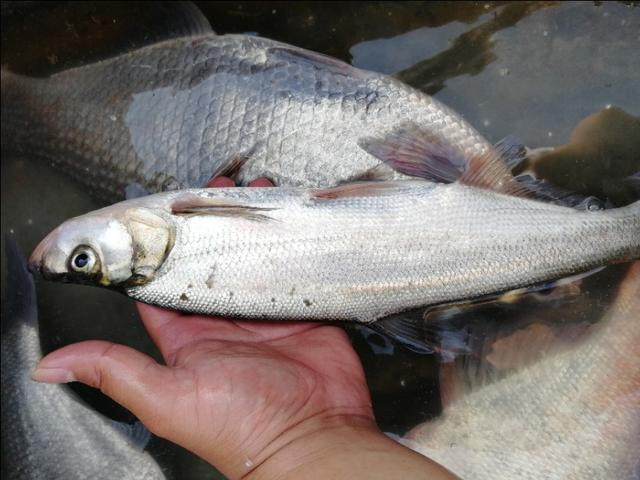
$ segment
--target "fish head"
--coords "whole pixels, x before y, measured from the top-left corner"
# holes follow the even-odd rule
[[[123,202],[103,209],[70,219],[59,226],[45,237],[33,252],[29,260],[29,268],[32,273],[39,272],[45,279],[115,288],[121,288],[144,284],[151,280],[171,249],[173,243],[174,231],[169,221],[163,217],[163,213]]]

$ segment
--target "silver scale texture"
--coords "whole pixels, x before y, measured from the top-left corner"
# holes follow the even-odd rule
[[[325,319],[369,321],[406,309],[517,288],[583,271],[616,259],[640,257],[640,203],[611,211],[587,212],[509,196],[458,184],[446,185],[415,181],[392,182],[389,190],[370,196],[315,201],[305,189],[236,189],[191,191],[202,195],[269,210],[261,212],[272,220],[260,221],[211,215],[169,216],[176,229],[175,246],[149,283],[126,291],[137,300],[185,311],[232,316],[277,319]],[[140,205],[170,202],[184,194],[176,192],[139,199]]]
[[[435,136],[461,147],[468,155],[483,152],[489,144],[461,117],[427,95],[385,75],[360,70],[337,60],[267,39],[240,35],[209,35],[164,41],[108,60],[64,71],[45,79],[32,79],[2,71],[2,145],[25,153],[45,157],[110,200],[122,200],[126,186],[135,183],[152,193],[179,187],[203,187],[214,171],[234,156],[251,154],[238,178],[246,181],[265,175],[280,185],[330,187],[363,174],[380,163],[356,144],[360,138],[384,134],[408,120],[431,130]],[[390,178],[399,176],[386,167],[382,168]]]

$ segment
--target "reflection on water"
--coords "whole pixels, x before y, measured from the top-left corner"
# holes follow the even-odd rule
[[[453,40],[451,47],[431,57],[395,74],[397,78],[432,95],[444,88],[446,81],[451,78],[463,75],[475,75],[484,70],[487,65],[497,59],[497,54],[493,52],[496,41],[493,35],[497,32],[506,28],[514,26],[517,22],[536,11],[551,6],[554,2],[515,2],[507,5],[485,22],[478,26],[466,31]]]
[[[376,3],[363,5],[338,1],[330,6],[308,2],[196,2],[218,33],[252,32],[349,60],[360,66],[398,75],[415,86],[428,90],[456,110],[492,141],[514,134],[530,148],[564,146],[539,152],[530,162],[534,171],[558,184],[622,204],[640,198],[640,194],[622,179],[640,170],[638,120],[640,101],[637,46],[640,32],[640,9],[619,3],[587,4],[468,2],[461,4]],[[17,71],[41,75],[98,59],[157,38],[161,31],[180,30],[165,20],[170,10],[153,10],[143,2],[125,2],[59,4],[6,2],[2,4],[2,60]],[[380,338],[353,330],[352,337],[365,366],[378,421],[383,429],[402,434],[413,426],[441,413],[438,358],[413,354]],[[27,252],[52,228],[69,217],[99,206],[82,189],[46,164],[5,154],[2,158],[2,233],[13,235]],[[45,283],[38,285],[43,345],[46,351],[83,339],[104,337],[157,355],[128,300],[109,291],[80,286]],[[508,338],[496,322],[515,321],[546,324],[568,318],[588,324],[602,317],[621,271],[612,267],[584,281],[581,295],[569,302],[544,306],[529,312],[512,305],[472,312],[463,322],[472,326],[481,346],[489,338]],[[152,449],[172,478],[205,478],[212,469],[156,439]],[[131,417],[86,388],[81,394],[103,412],[123,420]],[[476,356],[482,349],[475,346],[471,350]],[[3,262],[3,301],[5,295]]]
[[[638,184],[628,180],[633,175],[640,172],[640,117],[631,115],[620,108],[613,107],[602,110],[586,117],[575,127],[567,143],[554,148],[541,149],[531,152],[529,168],[538,176],[557,184],[561,184],[574,191],[597,196],[618,206],[630,203],[640,198],[640,190]]]

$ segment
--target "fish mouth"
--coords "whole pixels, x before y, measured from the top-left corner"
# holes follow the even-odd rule
[[[55,240],[57,237],[57,233],[58,229],[56,229],[51,232],[43,239],[40,242],[33,251],[27,262],[27,268],[32,275],[39,275],[48,280],[51,275],[55,275],[61,272],[55,272],[45,267],[45,258],[51,249],[51,246],[55,244]]]
[[[37,275],[44,276],[45,272],[42,264],[44,252],[43,240],[36,248],[33,252],[29,258],[27,265],[28,270],[31,274],[35,276]]]

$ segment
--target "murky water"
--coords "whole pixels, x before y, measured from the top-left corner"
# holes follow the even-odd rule
[[[640,170],[640,9],[623,3],[536,3],[476,2],[448,4],[389,3],[233,2],[196,2],[218,33],[253,33],[332,55],[364,68],[395,75],[447,103],[493,142],[511,134],[531,148],[572,144],[563,150],[542,154],[533,169],[568,188],[599,196],[619,205],[638,199],[637,189],[625,185],[623,178]],[[2,3],[2,62],[18,72],[39,76],[102,58],[181,30],[171,23],[170,7],[155,10],[143,2],[61,3]],[[364,329],[349,329],[365,367],[378,421],[382,429],[399,434],[441,412],[439,384],[440,365],[437,357],[414,354]],[[100,206],[85,190],[42,161],[2,153],[2,234],[13,236],[25,251],[30,251],[47,232],[67,218]],[[115,293],[88,287],[42,283],[38,287],[42,344],[46,352],[81,339],[109,339],[158,355],[137,318],[131,301]],[[609,268],[583,281],[580,294],[569,302],[493,306],[467,314],[463,321],[482,325],[482,334],[492,325],[528,315],[540,319],[559,318],[588,323],[598,320],[611,301],[611,294],[625,268]],[[212,469],[191,455],[156,438],[150,448],[171,478],[209,478]],[[97,409],[114,418],[130,421],[130,415],[89,388],[73,387]],[[6,297],[3,267],[3,304]]]

